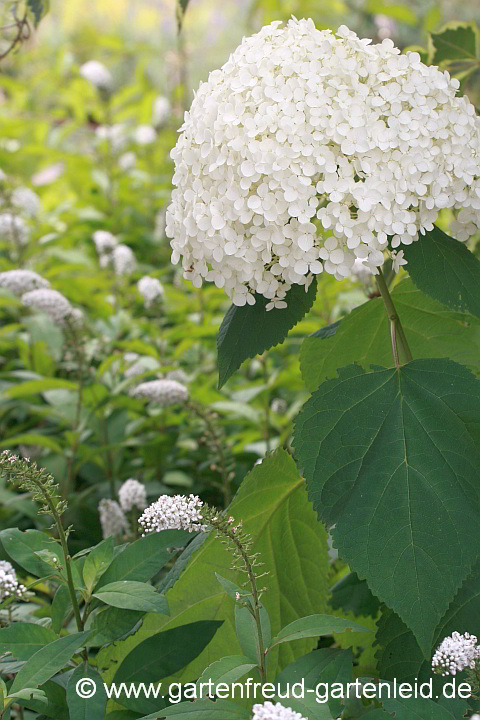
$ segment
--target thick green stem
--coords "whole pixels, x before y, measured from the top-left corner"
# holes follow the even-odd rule
[[[378,274],[375,276],[378,288],[383,300],[386,309],[390,324],[392,344],[392,351],[397,369],[402,364],[412,361],[412,354],[404,331],[402,325],[386,283],[382,272],[379,268]],[[401,362],[399,351],[401,351],[403,362]]]

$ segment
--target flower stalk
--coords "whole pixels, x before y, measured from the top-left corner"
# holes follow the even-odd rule
[[[382,271],[378,268],[378,274],[375,276],[378,288],[385,306],[390,325],[392,348],[392,352],[397,369],[403,364],[411,362],[413,358],[405,333],[388,288]]]

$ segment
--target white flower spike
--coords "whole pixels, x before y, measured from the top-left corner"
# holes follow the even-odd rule
[[[164,495],[160,496],[158,500],[148,507],[140,518],[139,523],[142,527],[145,534],[171,529],[182,529],[191,532],[203,531],[207,528],[202,522],[201,510],[203,503],[198,497],[192,494],[188,496],[177,495],[173,496]]]

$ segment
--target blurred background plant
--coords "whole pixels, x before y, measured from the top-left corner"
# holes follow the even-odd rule
[[[223,291],[209,285],[197,291],[170,262],[170,247],[164,233],[164,216],[171,189],[172,164],[169,155],[193,90],[211,69],[223,63],[242,37],[274,19],[311,16],[320,28],[344,24],[376,41],[390,36],[399,47],[420,46],[425,59],[454,67],[474,102],[478,96],[478,32],[472,20],[479,9],[476,0],[453,2],[355,0],[321,3],[305,0],[227,0],[220,5],[209,0],[191,0],[183,19],[171,0],[66,0],[49,4],[45,0],[11,1],[2,6],[0,85],[0,393],[0,446],[34,459],[54,475],[69,503],[69,519],[77,530],[70,540],[74,552],[101,540],[98,504],[103,499],[115,499],[122,482],[134,477],[146,485],[149,502],[161,493],[193,492],[220,508],[229,502],[248,470],[270,449],[289,445],[291,422],[308,395],[299,376],[298,351],[301,340],[364,302],[373,290],[368,275],[341,283],[323,275],[314,308],[282,345],[249,362],[221,390],[217,390],[216,335],[229,303]],[[1,486],[0,526],[45,527],[30,498]],[[189,397],[167,403],[158,391],[134,392],[134,387],[161,379],[183,385]],[[441,48],[452,26],[439,30],[450,20],[464,21],[461,47],[447,55]],[[38,273],[38,277],[11,274],[20,269]]]

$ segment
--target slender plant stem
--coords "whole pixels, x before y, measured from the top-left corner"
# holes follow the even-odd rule
[[[79,384],[75,416],[72,428],[73,436],[71,454],[68,462],[67,475],[67,481],[63,488],[63,497],[67,500],[69,492],[73,489],[73,484],[75,472],[75,462],[79,444],[78,433],[78,429],[80,424],[83,405],[84,375],[84,359],[82,349],[77,346],[78,339],[74,334],[74,340],[75,352],[78,364],[78,380]]]
[[[264,434],[267,454],[271,450],[270,441],[270,390],[268,386],[268,379],[269,381],[267,362],[267,355],[265,354],[262,360],[263,367],[264,381],[266,387],[265,394],[266,392],[265,407],[265,429]]]
[[[402,364],[412,361],[412,354],[404,331],[399,317],[390,294],[382,272],[379,268],[378,274],[375,276],[378,288],[383,300],[386,309],[390,324],[392,345],[392,351],[397,369]],[[403,357],[403,362],[401,361],[400,352]]]
[[[223,481],[217,485],[221,489],[224,499],[224,505],[226,508],[230,504],[232,497],[231,481],[228,463],[223,444],[225,442],[225,438],[218,434],[214,423],[208,409],[190,401],[188,404],[189,409],[201,419],[205,423],[207,434],[211,445],[218,454],[218,465],[215,466]]]

